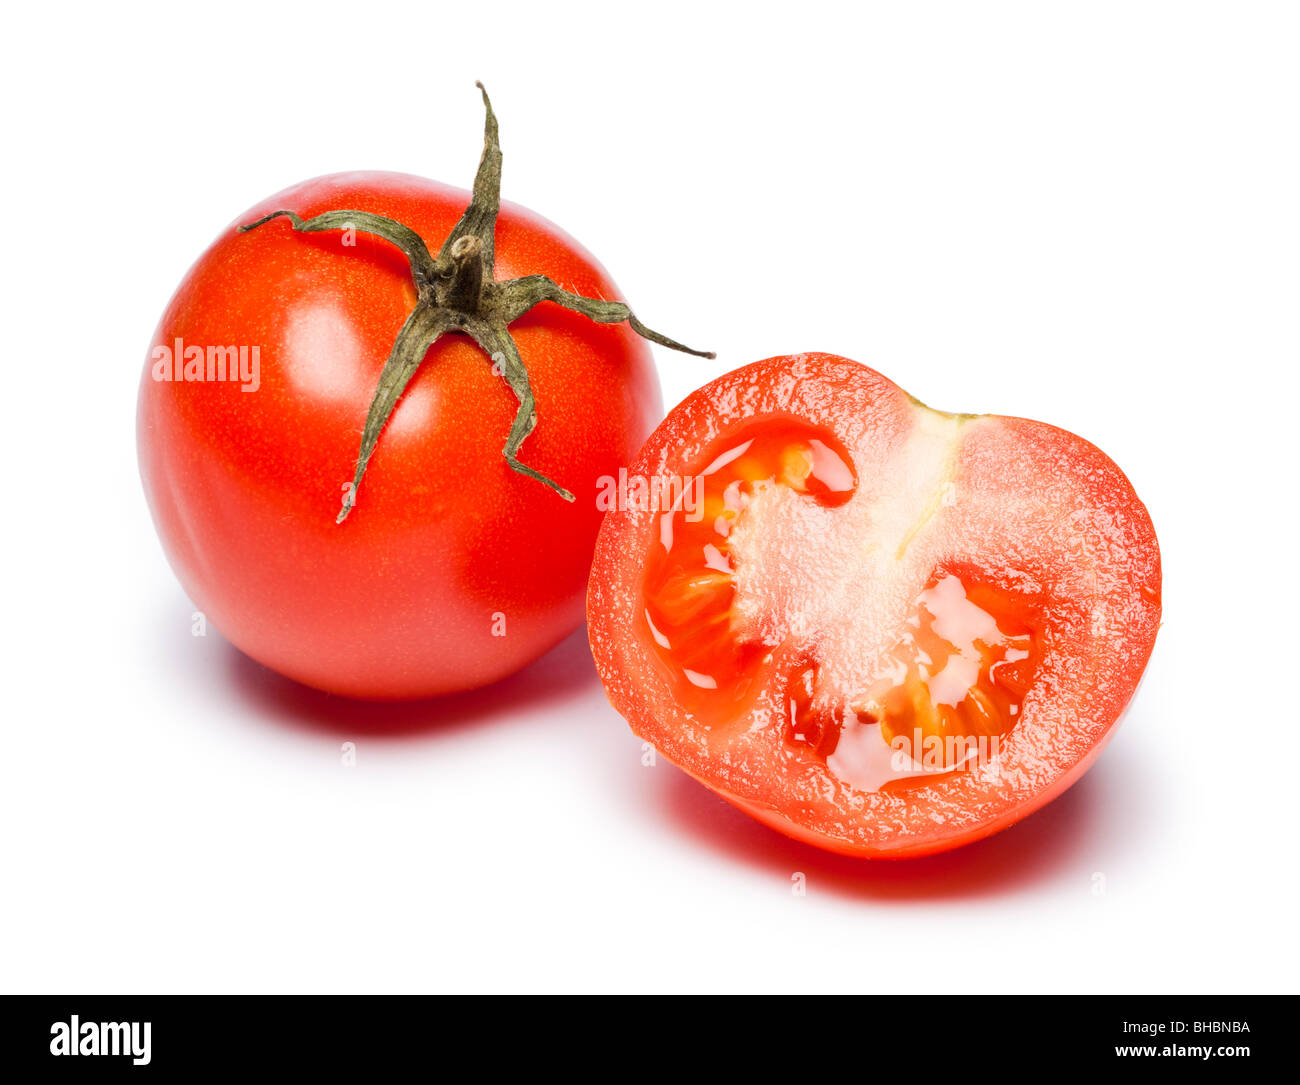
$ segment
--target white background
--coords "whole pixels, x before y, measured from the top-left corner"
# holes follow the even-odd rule
[[[4,737],[0,752],[0,986],[17,991],[333,991],[498,990],[1267,991],[1296,989],[1295,419],[1300,338],[1300,23],[1286,4],[727,4],[273,4],[17,6],[6,15],[3,293],[6,315]],[[1087,779],[1046,810],[993,840],[932,860],[878,866],[827,857],[756,826],[664,763],[642,767],[639,744],[605,702],[581,633],[530,669],[480,694],[398,709],[347,705],[301,690],[244,660],[217,635],[190,636],[190,606],[166,565],[143,502],[134,453],[135,390],[155,320],[189,264],[228,221],[262,196],[316,173],[359,168],[399,169],[468,185],[482,144],[476,77],[486,81],[502,122],[506,195],[560,223],[600,257],[649,324],[720,352],[715,364],[658,351],[667,403],[733,366],[782,352],[829,349],[871,364],[934,407],[1036,416],[1086,435],[1124,466],[1152,512],[1166,560],[1165,624],[1143,687],[1120,732]],[[358,766],[340,768],[341,742],[358,743]]]

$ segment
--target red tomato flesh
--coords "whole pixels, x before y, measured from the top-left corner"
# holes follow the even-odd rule
[[[899,858],[944,850],[1006,827],[1064,790],[1095,758],[1137,685],[1154,643],[1160,612],[1160,555],[1149,517],[1125,476],[1103,453],[1073,434],[1030,420],[933,412],[872,370],[831,355],[804,355],[755,363],[696,392],[668,416],[630,469],[633,476],[685,479],[684,497],[669,508],[632,507],[609,513],[601,532],[589,590],[588,621],[595,660],[612,702],[637,732],[707,786],[768,824],[795,837],[844,854]]]

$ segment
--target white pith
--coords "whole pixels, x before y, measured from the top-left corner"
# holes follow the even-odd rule
[[[732,533],[731,548],[735,557],[737,630],[760,629],[778,654],[812,651],[822,667],[814,701],[841,706],[861,704],[899,669],[892,653],[943,555],[943,511],[963,499],[955,474],[963,431],[981,420],[941,413],[917,404],[913,408],[913,424],[906,438],[887,456],[876,450],[852,453],[860,482],[853,498],[841,508],[827,508],[787,488],[773,486],[756,495]],[[768,697],[776,696],[783,676],[775,672]],[[756,726],[769,717],[762,712],[755,714]]]

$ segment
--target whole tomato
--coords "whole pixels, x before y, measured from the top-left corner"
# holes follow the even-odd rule
[[[598,482],[629,462],[663,412],[650,352],[634,331],[676,346],[639,325],[617,299],[618,289],[594,258],[558,228],[520,206],[498,207],[500,158],[495,119],[488,104],[487,144],[473,194],[409,175],[363,172],[329,175],[288,188],[256,206],[220,235],[187,274],[159,322],[139,390],[137,441],[145,490],[165,551],[190,599],[229,640],[254,659],[304,684],[344,695],[380,699],[417,698],[480,686],[507,675],[549,649],[582,622],[586,580],[599,521]]]

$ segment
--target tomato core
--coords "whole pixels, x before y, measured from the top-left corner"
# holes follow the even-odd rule
[[[928,783],[997,756],[999,740],[1014,726],[1039,659],[1039,615],[1019,596],[946,569],[937,569],[913,604],[891,648],[877,667],[878,678],[859,691],[831,688],[813,644],[784,652],[779,635],[766,628],[763,617],[738,613],[736,533],[749,528],[756,500],[777,486],[831,508],[847,504],[857,488],[857,475],[848,452],[829,432],[795,419],[767,418],[751,422],[714,447],[703,470],[681,482],[679,499],[659,516],[658,539],[647,558],[643,587],[644,631],[682,706],[712,729],[744,720],[762,689],[760,679],[779,653],[784,676],[778,683],[785,748],[821,759],[835,776],[856,790],[875,791]]]

